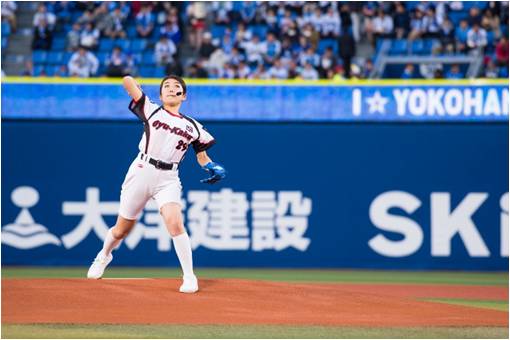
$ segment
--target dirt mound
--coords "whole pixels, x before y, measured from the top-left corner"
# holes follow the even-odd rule
[[[141,324],[262,324],[363,326],[508,326],[508,312],[419,301],[418,298],[460,297],[471,297],[470,290],[476,293],[473,298],[484,296],[508,298],[505,287],[481,287],[466,286],[398,285],[294,284],[275,282],[228,279],[202,279],[200,293],[190,295],[177,292],[181,280],[173,279],[109,279],[97,280],[75,279],[2,279],[2,323],[72,323]]]

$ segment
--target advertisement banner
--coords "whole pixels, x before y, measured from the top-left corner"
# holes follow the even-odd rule
[[[397,124],[377,123],[355,124],[328,124],[228,123],[206,122],[205,126],[217,138],[217,144],[208,152],[212,159],[222,163],[228,171],[228,178],[214,185],[202,184],[198,181],[208,175],[197,165],[193,150],[188,153],[179,171],[183,187],[182,199],[184,220],[192,241],[195,265],[215,267],[271,267],[505,270],[508,265],[508,124]],[[143,129],[139,122],[47,121],[32,122],[4,120],[2,126],[2,265],[89,265],[101,247],[108,228],[114,225],[119,205],[120,188],[128,168],[137,155],[137,145]],[[159,266],[178,266],[171,241],[154,202],[150,200],[135,228],[115,253],[114,265]]]
[[[284,82],[222,82],[189,80],[187,98],[182,107],[182,112],[201,120],[220,121],[291,121],[392,122],[508,122],[508,80],[478,81],[393,81],[321,82],[290,81]],[[2,82],[2,117],[20,119],[83,119],[136,120],[135,116],[126,111],[129,99],[121,85],[121,80],[57,80],[50,78],[46,80],[21,78],[17,81],[8,79]],[[155,101],[159,101],[159,80],[141,80],[143,90]]]

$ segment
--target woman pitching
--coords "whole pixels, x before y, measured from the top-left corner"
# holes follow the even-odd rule
[[[109,229],[102,248],[89,269],[87,277],[93,279],[101,278],[107,265],[112,261],[112,251],[131,231],[149,199],[155,199],[168,231],[172,237],[175,249],[183,271],[183,283],[180,288],[181,293],[195,293],[198,289],[198,283],[193,271],[192,254],[189,237],[184,228],[180,200],[182,187],[178,174],[178,167],[191,143],[196,153],[198,163],[209,173],[210,177],[200,182],[213,184],[226,176],[225,168],[211,161],[206,152],[215,142],[213,137],[195,120],[178,112],[186,96],[186,84],[179,76],[166,76],[160,84],[160,98],[163,105],[159,105],[150,101],[133,78],[129,76],[123,78],[123,85],[132,99],[128,108],[144,122],[144,133],[139,144],[140,152],[132,163],[122,185],[119,213],[116,225]]]

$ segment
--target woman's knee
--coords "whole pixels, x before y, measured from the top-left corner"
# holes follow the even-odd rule
[[[184,227],[182,221],[178,218],[168,217],[166,218],[165,219],[165,223],[169,232],[172,237],[177,236],[183,233],[184,231]]]
[[[123,239],[128,236],[128,235],[134,226],[136,222],[136,220],[129,220],[119,216],[116,224],[112,229],[112,233],[114,238],[119,239]]]

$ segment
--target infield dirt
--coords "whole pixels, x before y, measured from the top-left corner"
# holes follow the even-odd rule
[[[318,284],[288,283],[232,279],[202,279],[200,292],[190,295],[178,293],[179,279],[107,279],[97,280],[75,279],[2,279],[2,323],[8,323],[139,324],[262,324],[305,325],[393,327],[434,326],[508,326],[508,312],[422,301],[433,298],[452,298],[508,300],[508,288],[500,286],[370,284]]]

